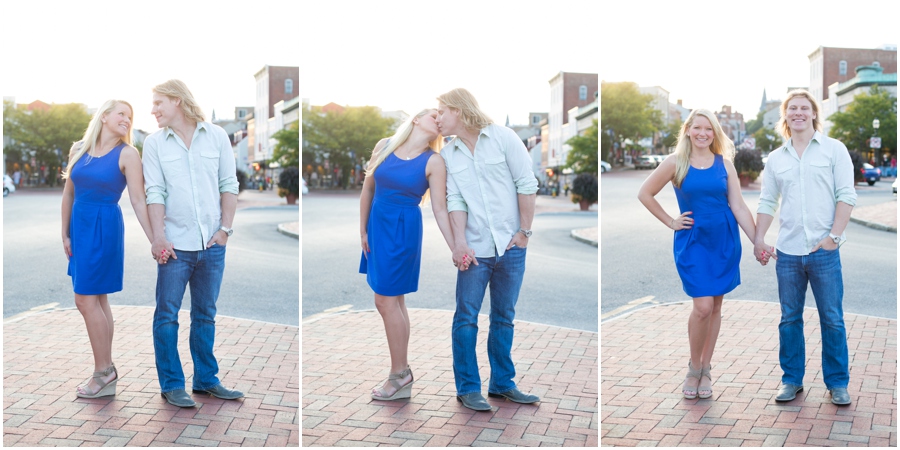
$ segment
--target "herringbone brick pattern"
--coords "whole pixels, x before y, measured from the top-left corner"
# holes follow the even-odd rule
[[[601,324],[602,348],[601,399],[601,444],[605,446],[864,446],[884,447],[897,445],[897,320],[845,314],[850,363],[850,383],[848,389],[853,401],[852,405],[839,407],[832,404],[824,384],[821,369],[821,337],[817,309],[807,309],[804,313],[807,360],[804,388],[792,402],[777,403],[773,400],[783,375],[778,362],[780,307],[777,303],[735,301],[725,299],[720,333],[713,359],[713,398],[704,400],[686,400],[680,393],[689,358],[687,321],[692,305],[688,303],[671,304],[640,310],[630,315]]]
[[[3,325],[3,394],[4,446],[299,446],[299,333],[296,327],[217,316],[215,350],[220,366],[219,378],[224,385],[244,392],[244,399],[228,401],[204,395],[193,395],[197,408],[179,408],[168,404],[160,395],[154,359],[152,332],[153,308],[112,306],[115,325],[113,356],[120,376],[116,396],[93,399],[76,399],[75,388],[90,376],[93,368],[90,346],[82,316],[76,309],[59,310],[27,316]],[[189,312],[180,311],[179,348],[189,395],[193,366],[188,346]]]
[[[303,324],[303,446],[445,446],[468,445],[499,446],[597,446],[597,352],[597,333],[515,321],[515,336],[512,353],[517,373],[515,380],[522,391],[537,394],[543,401],[537,404],[520,405],[501,399],[487,398],[494,408],[492,412],[476,412],[465,408],[457,401],[452,366],[451,336],[452,311],[410,309],[411,334],[408,359],[416,379],[411,400],[377,401],[370,398],[371,389],[383,382],[389,370],[389,356],[382,319],[375,310],[329,316]],[[485,397],[490,371],[486,351],[488,321],[486,316],[479,316],[478,358]]]

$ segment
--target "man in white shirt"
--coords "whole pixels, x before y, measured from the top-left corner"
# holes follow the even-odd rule
[[[492,409],[481,393],[481,382],[475,352],[478,316],[488,284],[491,292],[491,307],[488,349],[491,375],[488,391],[490,397],[502,397],[518,403],[532,403],[540,401],[539,397],[519,392],[514,381],[515,368],[510,354],[513,340],[515,308],[525,269],[525,258],[534,210],[537,181],[531,170],[532,161],[523,143],[511,129],[494,124],[479,108],[473,96],[464,89],[455,89],[439,97],[438,123],[442,136],[456,135],[441,151],[447,168],[447,199],[454,239],[453,262],[459,267],[456,296],[457,305],[452,328],[453,365],[458,399],[465,407],[480,411]]]
[[[754,254],[764,266],[770,257],[776,257],[776,270],[782,315],[779,326],[780,348],[780,363],[784,373],[776,401],[790,401],[802,390],[806,359],[803,326],[803,312],[807,285],[811,285],[819,313],[822,338],[822,364],[825,383],[835,405],[846,405],[852,403],[847,388],[849,381],[848,349],[842,309],[843,287],[839,247],[846,239],[844,233],[857,197],[854,185],[853,165],[846,147],[841,142],[823,135],[818,117],[819,109],[815,99],[806,90],[793,90],[781,104],[781,118],[778,127],[786,140],[786,144],[770,153],[765,169],[759,203]],[[772,222],[780,198],[782,203],[779,234],[775,251],[765,243],[765,235]]]
[[[231,144],[227,134],[222,128],[205,121],[203,114],[186,85],[178,80],[170,80],[153,88],[153,113],[160,129],[145,139],[143,151],[143,168],[149,213],[153,232],[152,255],[159,262],[153,330],[156,365],[162,394],[169,403],[181,407],[192,407],[196,404],[185,391],[185,379],[177,348],[178,316],[186,287],[190,283],[191,305],[190,347],[194,366],[193,393],[209,394],[224,399],[241,398],[243,393],[224,388],[217,377],[218,365],[213,352],[215,329],[216,304],[223,275],[227,240],[233,231],[231,227],[237,203],[238,185]]]

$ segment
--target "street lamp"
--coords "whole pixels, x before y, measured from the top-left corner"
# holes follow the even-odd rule
[[[875,160],[876,166],[883,165],[879,154],[879,150],[881,146],[878,137],[878,129],[880,125],[880,121],[876,118],[873,122],[874,135],[870,145],[873,149]]]

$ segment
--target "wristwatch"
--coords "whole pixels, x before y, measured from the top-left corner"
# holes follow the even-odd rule
[[[846,239],[842,239],[842,237],[840,236],[835,235],[831,233],[829,233],[829,237],[832,239],[835,244],[839,245]]]
[[[219,230],[220,230],[226,233],[228,237],[232,236],[234,230],[232,228],[228,228],[224,226],[221,226]]]
[[[530,238],[532,235],[532,230],[526,230],[521,228],[517,231],[522,233],[527,237],[525,238]]]

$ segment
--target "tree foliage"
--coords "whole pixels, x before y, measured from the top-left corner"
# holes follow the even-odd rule
[[[29,111],[4,101],[4,112],[3,133],[15,142],[5,151],[7,160],[12,163],[22,162],[29,163],[33,155],[37,167],[47,167],[47,181],[52,184],[56,178],[57,171],[67,160],[72,143],[81,139],[91,118],[82,105],[76,104],[52,104],[48,111],[36,109]]]
[[[277,142],[273,152],[272,160],[278,162],[281,167],[299,167],[299,127],[298,122],[294,122],[287,127],[274,134],[273,137]]]
[[[663,148],[668,149],[676,146],[678,138],[681,128],[683,124],[679,117],[677,117],[672,121],[665,127],[664,131],[666,134],[661,141]],[[666,150],[667,154],[668,150]]]
[[[636,84],[632,82],[601,82],[601,120],[603,133],[611,133],[612,142],[621,144],[624,140],[629,139],[636,141],[642,138],[650,136],[662,126],[661,112],[652,107],[653,96],[649,94],[641,94]]]
[[[768,153],[780,147],[784,143],[782,136],[774,130],[766,127],[760,127],[753,134],[756,145],[756,149],[760,152]]]
[[[576,174],[585,173],[597,174],[599,169],[598,138],[599,126],[597,120],[594,120],[591,126],[587,129],[583,135],[574,136],[567,141],[571,148],[567,155],[566,166],[573,169]]]
[[[763,128],[765,111],[759,111],[755,119],[752,119],[745,124],[745,130],[747,135],[753,135],[759,130]]]
[[[886,90],[875,85],[868,92],[857,95],[845,111],[832,114],[829,119],[833,124],[829,132],[830,136],[840,140],[851,150],[857,150],[864,154],[869,151],[868,139],[874,135],[873,120],[877,118],[880,122],[878,136],[882,138],[881,151],[895,153],[897,141],[897,99]]]
[[[309,107],[309,113],[303,115],[303,127],[304,145],[303,149],[304,163],[324,162],[326,158],[334,165],[339,166],[343,172],[344,188],[348,187],[350,169],[357,163],[368,160],[374,147],[380,139],[390,136],[397,124],[394,119],[383,117],[378,108],[372,106],[354,107],[347,107],[341,112],[336,111],[322,112],[320,107]]]

